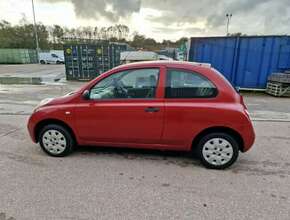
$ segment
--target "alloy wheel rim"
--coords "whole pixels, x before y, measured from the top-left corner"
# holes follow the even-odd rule
[[[45,149],[52,154],[57,155],[57,154],[61,154],[66,149],[66,145],[67,145],[65,136],[60,132],[56,130],[52,129],[50,129],[45,132],[42,137],[42,142]]]
[[[231,143],[227,140],[223,138],[212,138],[205,143],[203,147],[202,152],[204,158],[209,164],[217,166],[226,164],[227,163],[232,159],[233,155],[233,148]]]

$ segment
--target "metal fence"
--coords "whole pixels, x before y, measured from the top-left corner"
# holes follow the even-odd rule
[[[32,49],[8,49],[0,48],[0,64],[22,64],[37,63],[37,54],[36,50]]]

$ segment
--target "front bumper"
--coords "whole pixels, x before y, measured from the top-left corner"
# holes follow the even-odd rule
[[[35,136],[35,131],[36,121],[34,119],[33,114],[32,114],[29,119],[27,125],[28,131],[31,138],[34,143],[37,143],[37,140]]]

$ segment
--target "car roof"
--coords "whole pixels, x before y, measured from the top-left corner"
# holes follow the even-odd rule
[[[172,61],[162,60],[158,60],[156,61],[147,61],[137,62],[126,64],[121,65],[114,68],[114,69],[136,67],[140,67],[155,66],[171,66],[173,65],[177,67],[185,67],[189,68],[193,66],[199,66],[207,68],[211,68],[211,64],[207,63],[190,62],[186,61]]]

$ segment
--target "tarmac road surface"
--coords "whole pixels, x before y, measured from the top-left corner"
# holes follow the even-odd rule
[[[194,159],[188,154],[184,153],[90,147],[81,147],[70,156],[63,158],[53,158],[44,154],[38,145],[32,143],[27,133],[26,122],[33,108],[42,98],[60,95],[79,87],[79,83],[72,83],[62,86],[57,85],[45,86],[0,86],[0,218],[33,220],[46,219],[50,220],[85,219],[239,219],[281,219],[290,220],[290,123],[287,118],[289,111],[290,99],[277,99],[267,96],[255,96],[247,95],[245,99],[251,114],[261,120],[253,121],[257,136],[254,147],[247,153],[241,154],[237,162],[229,169],[223,171],[209,170],[201,166],[198,160]],[[266,120],[271,116],[276,120]]]

